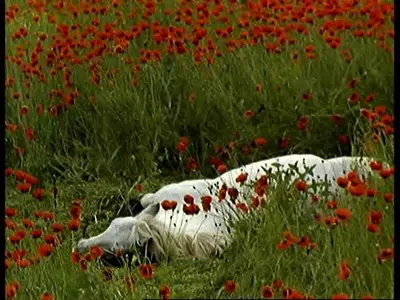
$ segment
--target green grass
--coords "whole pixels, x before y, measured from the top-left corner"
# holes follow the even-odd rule
[[[332,29],[332,35],[342,38],[339,48],[332,50],[319,32],[323,23],[332,17],[308,13],[315,25],[307,24],[308,34],[288,30],[288,37],[297,39],[295,44],[284,44],[281,53],[268,53],[265,44],[278,42],[274,35],[267,35],[263,43],[245,46],[230,53],[226,43],[261,25],[272,24],[271,16],[283,15],[270,8],[267,22],[250,19],[250,28],[239,28],[241,14],[249,8],[229,3],[218,17],[211,15],[206,25],[207,35],[199,44],[204,47],[210,39],[223,56],[211,55],[215,62],[209,66],[205,59],[198,66],[194,62],[196,47],[192,44],[194,27],[175,20],[176,10],[166,17],[164,9],[174,10],[185,6],[174,1],[160,1],[148,23],[157,21],[164,26],[185,28],[187,54],[180,55],[167,54],[167,43],[156,44],[150,29],[130,41],[128,49],[122,55],[106,50],[101,57],[74,65],[67,59],[60,60],[71,73],[71,88],[65,85],[62,70],[50,75],[55,65],[46,65],[46,55],[54,47],[52,37],[62,38],[56,24],[81,24],[81,33],[96,15],[79,13],[76,19],[55,9],[53,2],[46,4],[47,12],[38,13],[24,1],[18,0],[19,10],[14,19],[7,23],[7,79],[15,79],[14,84],[6,89],[6,123],[18,125],[16,132],[6,134],[6,167],[25,170],[40,179],[39,186],[46,189],[46,198],[40,202],[15,190],[16,182],[11,176],[7,181],[7,206],[18,209],[17,229],[23,217],[33,218],[32,210],[49,210],[55,212],[57,222],[68,223],[71,199],[84,198],[82,228],[75,233],[64,230],[61,243],[50,257],[25,269],[18,269],[14,263],[7,272],[7,282],[20,281],[17,299],[38,299],[45,289],[58,299],[108,299],[158,297],[158,289],[163,283],[171,286],[171,297],[223,298],[228,296],[223,290],[225,280],[234,279],[239,286],[232,297],[261,297],[260,288],[276,279],[305,294],[324,299],[341,292],[355,298],[368,294],[382,298],[393,298],[393,261],[378,264],[376,257],[379,249],[393,247],[389,240],[393,234],[393,205],[385,203],[381,193],[393,191],[393,181],[376,178],[376,187],[380,193],[376,199],[346,197],[337,200],[340,207],[349,207],[353,213],[351,220],[333,230],[313,221],[314,210],[303,214],[298,205],[303,196],[292,190],[288,192],[280,185],[270,196],[270,204],[262,212],[236,225],[236,238],[222,258],[199,261],[162,262],[157,265],[154,280],[139,279],[138,270],[114,269],[112,281],[103,282],[99,263],[90,263],[85,273],[69,261],[70,250],[87,224],[86,234],[93,235],[105,229],[114,217],[127,215],[140,197],[134,186],[141,183],[144,192],[153,192],[165,184],[186,179],[217,176],[217,172],[208,162],[211,156],[218,156],[230,168],[258,160],[291,153],[311,153],[325,157],[344,155],[369,155],[393,165],[393,134],[380,134],[380,140],[374,139],[373,123],[360,116],[360,108],[373,110],[378,106],[385,106],[389,118],[393,112],[393,52],[381,48],[382,36],[386,47],[393,50],[391,11],[384,12],[384,22],[370,37],[356,38],[353,33],[359,21],[365,22],[361,28],[367,30],[368,15],[359,14],[366,5],[362,0],[352,16],[347,10],[340,19],[347,19],[354,26],[347,30]],[[128,30],[142,21],[143,4],[121,0],[121,5],[98,17],[101,25],[116,22],[115,29]],[[37,33],[47,33],[38,63],[47,81],[43,83],[34,75],[24,76],[22,68],[12,61],[20,45],[24,51],[22,61],[28,63],[37,40]],[[319,246],[309,253],[297,246],[281,252],[276,248],[285,229],[298,236],[309,235]],[[74,103],[57,117],[47,114],[51,107],[64,101],[62,97],[51,99],[49,92],[59,88],[64,96],[74,91],[79,93]],[[380,235],[366,231],[365,218],[371,209],[384,212]],[[158,62],[139,63],[139,50],[161,50],[162,59]],[[347,259],[353,273],[347,281],[338,280],[338,264]],[[97,86],[90,81],[90,65],[96,63],[102,78]],[[189,146],[181,155],[175,148],[181,136],[188,136]],[[20,246],[33,254],[38,242],[26,237]],[[123,279],[129,272],[138,278],[132,291],[126,288]],[[217,37],[214,29],[235,27],[230,38]],[[308,130],[302,131],[296,127],[300,116],[309,118]],[[58,190],[57,205],[54,209],[50,190],[54,179]],[[11,35],[24,26],[29,31],[26,37],[14,40]],[[252,147],[252,140],[262,136],[269,141],[262,147]],[[316,59],[306,58],[306,45],[315,45]],[[188,170],[186,163],[190,156],[199,164],[196,170]],[[347,100],[352,93],[360,93],[360,102],[351,105]],[[339,126],[330,121],[332,114],[340,114],[344,119]],[[290,24],[306,24],[288,20],[277,23],[285,31]],[[28,128],[35,129],[35,140],[28,140],[24,132]],[[321,199],[318,210],[327,215],[326,199]],[[288,148],[281,149],[279,141],[283,136],[289,140]],[[84,57],[91,49],[80,49],[75,53],[78,58]],[[230,155],[224,158],[214,150],[217,145]],[[347,48],[352,58],[350,63],[345,61],[342,53]],[[256,114],[249,120],[242,114],[249,109]],[[49,231],[47,222],[35,221],[39,227]],[[340,135],[348,136],[349,143],[337,142]],[[43,104],[45,114],[38,115],[35,108]],[[120,42],[115,40],[106,43],[112,50]],[[372,93],[376,97],[370,104],[363,100]],[[56,15],[55,25],[48,22],[48,15]],[[358,80],[354,89],[347,85],[352,79]],[[127,14],[137,8],[136,16],[128,19]],[[15,154],[17,146],[25,149],[22,155]],[[20,115],[20,109],[27,106],[28,115]],[[220,16],[227,16],[228,23],[221,23]],[[15,92],[22,94],[18,100],[12,98]],[[389,121],[384,127],[389,130],[394,125]],[[37,23],[32,20],[35,14],[41,16]],[[194,12],[198,2],[188,5]],[[244,154],[243,147],[250,147],[250,153]],[[199,16],[194,13],[191,20],[195,23]],[[312,99],[302,100],[308,91]],[[106,1],[100,1],[99,7],[110,4]],[[16,247],[7,243],[7,251]],[[232,150],[228,146],[230,142],[236,143]],[[123,63],[129,57],[134,63]],[[87,36],[87,44],[95,38]],[[140,64],[141,71],[132,72]],[[234,8],[231,15],[226,7]],[[209,4],[210,12],[216,7]],[[315,4],[318,11],[323,5]],[[7,229],[7,237],[13,233]]]

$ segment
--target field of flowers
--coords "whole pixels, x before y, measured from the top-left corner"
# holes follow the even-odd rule
[[[393,2],[384,0],[178,0],[13,0],[6,4],[6,206],[5,213],[6,247],[6,297],[10,299],[68,299],[219,298],[240,297],[297,299],[302,298],[393,298],[394,212],[393,123],[393,61],[394,15]],[[155,190],[165,184],[190,178],[213,177],[241,164],[289,153],[310,153],[325,157],[344,155],[369,155],[376,160],[370,165],[375,175],[362,179],[353,171],[337,179],[337,184],[348,191],[340,200],[327,195],[313,195],[312,209],[305,211],[299,205],[313,189],[297,184],[288,190],[284,183],[268,190],[269,204],[262,208],[255,202],[241,209],[248,217],[236,225],[236,238],[221,259],[163,262],[152,266],[139,259],[133,269],[104,267],[100,261],[101,248],[93,248],[84,257],[70,252],[76,241],[84,235],[94,235],[105,229],[113,217],[129,214],[141,194]]]

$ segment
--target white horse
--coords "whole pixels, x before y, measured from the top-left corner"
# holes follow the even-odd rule
[[[96,236],[86,239],[81,239],[76,246],[75,250],[81,253],[96,245],[114,254],[118,250],[128,253],[135,249],[146,249],[146,254],[158,260],[165,257],[184,258],[190,257],[205,258],[222,253],[225,246],[229,244],[232,232],[228,222],[237,220],[241,212],[238,208],[238,203],[248,203],[250,198],[255,196],[262,201],[266,197],[254,192],[254,183],[264,175],[271,177],[278,174],[281,179],[289,179],[291,184],[300,177],[290,170],[296,169],[299,174],[309,173],[302,177],[307,184],[326,181],[331,193],[339,193],[341,189],[336,182],[336,178],[343,175],[352,170],[358,165],[360,172],[368,172],[371,159],[358,157],[341,157],[325,160],[318,156],[308,155],[289,155],[256,162],[227,172],[214,179],[191,180],[166,185],[155,193],[145,194],[140,201],[144,211],[135,216],[116,218],[104,232]],[[165,204],[164,200],[176,201],[176,206],[173,210]],[[221,200],[221,191],[225,187],[226,197]],[[188,194],[194,199],[193,203],[190,207],[190,198]],[[238,191],[239,193],[226,192],[230,187],[232,192]],[[208,208],[207,200],[211,202]]]

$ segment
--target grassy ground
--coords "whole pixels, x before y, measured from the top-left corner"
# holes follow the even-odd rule
[[[354,298],[369,294],[378,298],[393,298],[393,260],[378,263],[377,256],[382,249],[392,249],[393,223],[393,201],[383,194],[393,192],[393,176],[383,180],[379,174],[367,181],[367,186],[378,190],[376,197],[348,195],[336,200],[338,207],[351,209],[351,220],[341,222],[334,230],[324,223],[324,217],[335,213],[327,207],[328,198],[323,197],[306,214],[298,207],[304,195],[294,189],[286,190],[283,184],[270,192],[271,204],[236,226],[237,237],[220,260],[167,262],[157,264],[153,279],[141,279],[138,269],[112,269],[112,280],[104,282],[101,263],[90,262],[85,271],[70,261],[71,247],[84,233],[92,235],[102,231],[116,215],[128,215],[142,193],[153,191],[165,184],[189,178],[215,177],[223,164],[229,169],[248,162],[289,153],[311,153],[326,157],[356,154],[370,155],[393,166],[393,4],[385,1],[378,5],[372,1],[336,1],[336,6],[326,0],[312,3],[290,1],[261,1],[259,5],[237,1],[99,1],[95,3],[78,1],[16,1],[7,5],[6,113],[6,167],[27,172],[41,180],[32,186],[18,186],[14,173],[7,177],[6,207],[16,209],[17,216],[7,216],[7,222],[15,222],[6,231],[7,292],[21,299],[39,299],[46,290],[57,299],[107,299],[159,297],[159,287],[167,283],[171,290],[171,297],[225,298],[230,294],[223,290],[227,279],[238,284],[231,297],[262,297],[261,289],[279,279],[285,286],[273,289],[274,297],[287,297],[286,287],[321,299],[342,293]],[[50,256],[33,263],[37,245],[45,243],[42,238],[35,240],[30,237],[32,229],[40,228],[51,235],[53,222],[62,224],[65,230],[57,235],[61,242]],[[286,229],[299,238],[307,235],[319,246],[308,251],[296,244],[285,250],[276,249]],[[82,199],[81,228],[74,233],[67,228],[72,199]],[[366,217],[372,211],[383,212],[379,233],[368,231]],[[24,217],[34,221],[34,228],[25,228],[26,237],[16,245],[10,241],[23,227]],[[33,216],[33,211],[49,211],[55,214],[55,221],[44,221]],[[340,263],[348,262],[350,275],[346,280],[338,278]],[[28,249],[27,261],[16,257],[17,249]],[[33,197],[37,188],[43,188],[44,198],[39,201]],[[133,288],[128,288],[125,279],[129,276],[136,278]],[[317,212],[323,216],[320,224],[313,218]],[[55,208],[53,196],[55,186],[57,191]]]

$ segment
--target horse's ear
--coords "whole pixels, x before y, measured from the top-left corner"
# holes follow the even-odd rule
[[[154,204],[153,204],[149,206],[145,209],[145,213],[154,217],[158,213],[160,208],[160,204],[158,203]]]
[[[148,193],[146,194],[141,198],[140,203],[144,209],[145,208],[146,208],[151,205],[154,200],[154,194],[152,193]]]

